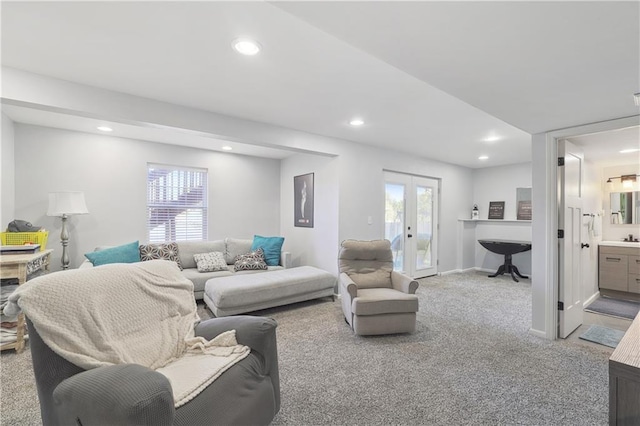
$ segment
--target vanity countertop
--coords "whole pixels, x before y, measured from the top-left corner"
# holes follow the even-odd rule
[[[604,246],[625,247],[636,248],[640,248],[640,242],[636,242],[616,241],[601,241],[598,245]]]

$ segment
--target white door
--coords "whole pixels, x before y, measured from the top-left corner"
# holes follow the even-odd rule
[[[581,250],[582,238],[582,190],[583,168],[583,153],[575,146],[564,140],[560,140],[558,147],[558,157],[564,160],[564,166],[559,159],[558,171],[559,181],[559,206],[558,229],[564,234],[559,236],[559,293],[558,297],[559,327],[558,334],[559,338],[565,338],[583,323],[583,307],[581,281],[582,262]]]
[[[394,256],[394,269],[401,271],[414,278],[419,278],[436,274],[438,265],[437,254],[438,210],[439,184],[437,180],[416,176],[385,172],[385,238],[391,241],[392,249]]]

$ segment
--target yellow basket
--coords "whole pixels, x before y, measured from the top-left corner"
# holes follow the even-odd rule
[[[0,237],[2,245],[24,245],[28,243],[35,244],[40,244],[40,251],[44,251],[46,247],[48,236],[48,231],[39,231],[37,232],[1,232]]]

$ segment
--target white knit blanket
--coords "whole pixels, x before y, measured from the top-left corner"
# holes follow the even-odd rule
[[[139,364],[164,374],[171,382],[176,407],[185,404],[231,366],[249,355],[250,348],[237,344],[234,330],[223,333],[210,341],[194,336],[194,326],[199,320],[191,281],[183,277],[175,263],[161,259],[133,264],[111,264],[92,268],[57,272],[36,278],[20,286],[9,298],[5,314],[16,314],[21,310],[27,315],[46,344],[56,353],[70,362],[84,369],[123,363]]]

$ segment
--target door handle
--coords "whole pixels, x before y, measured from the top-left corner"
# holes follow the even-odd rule
[[[408,234],[407,236],[408,238],[412,238],[412,234]]]
[[[589,248],[590,246],[588,243],[584,244],[586,243],[582,243],[581,246],[581,248]]]

